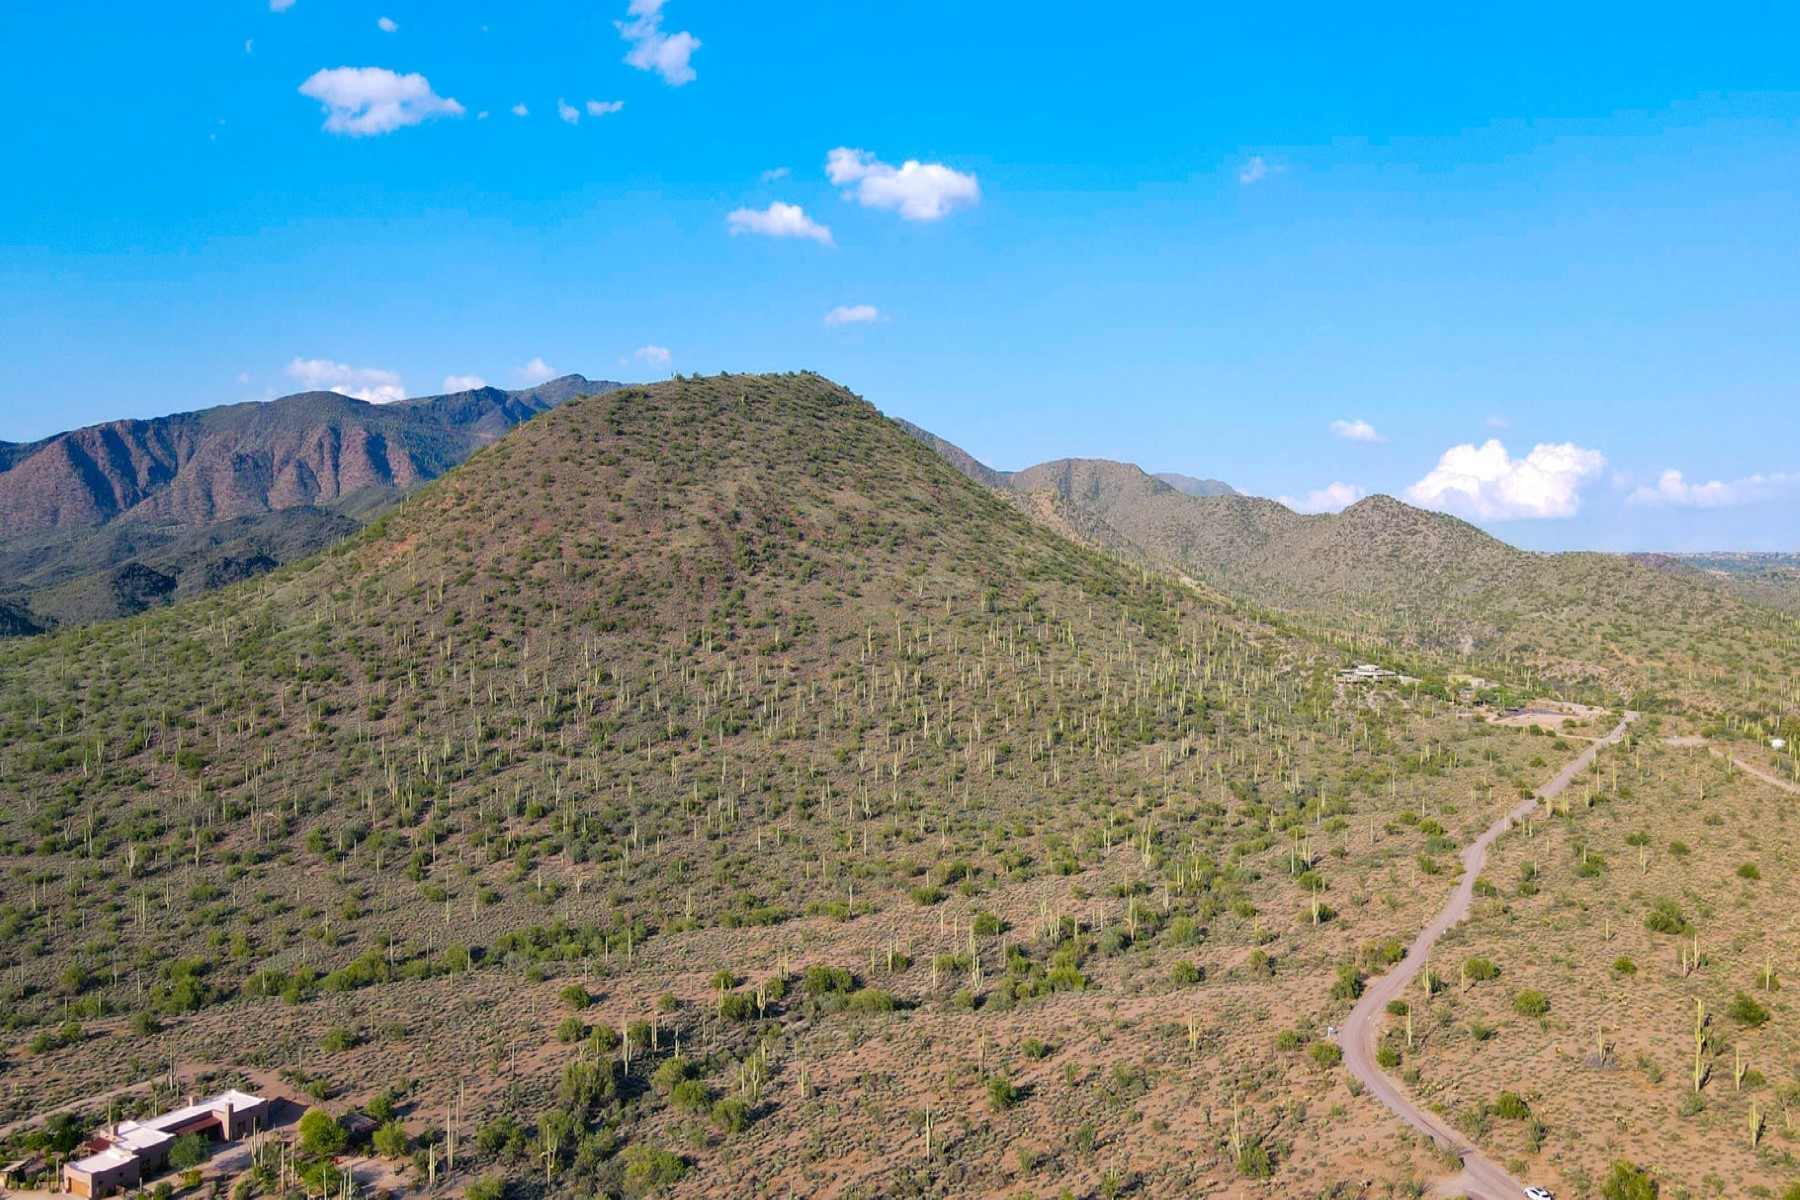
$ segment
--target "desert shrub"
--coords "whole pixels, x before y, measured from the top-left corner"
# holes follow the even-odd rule
[[[1045,1058],[1053,1051],[1050,1045],[1035,1037],[1028,1037],[1020,1044],[1020,1052],[1028,1060],[1037,1061]]]
[[[1399,1067],[1402,1060],[1399,1050],[1391,1045],[1383,1045],[1377,1048],[1376,1057],[1376,1062],[1382,1069],[1390,1071]]]
[[[621,1157],[624,1163],[622,1182],[627,1196],[641,1196],[656,1193],[680,1181],[687,1172],[687,1163],[681,1157],[670,1152],[641,1145],[634,1145],[626,1148]]]
[[[373,1134],[372,1143],[376,1153],[387,1158],[397,1159],[405,1156],[408,1146],[408,1139],[404,1126],[397,1120],[390,1120],[379,1127]]]
[[[1203,972],[1199,966],[1189,961],[1182,961],[1175,963],[1171,971],[1172,982],[1178,986],[1187,986],[1199,983],[1203,977]]]
[[[1493,1110],[1496,1116],[1511,1120],[1526,1120],[1530,1115],[1530,1110],[1526,1102],[1514,1092],[1502,1091],[1494,1103]]]
[[[711,1103],[710,1091],[704,1082],[698,1079],[686,1078],[674,1084],[669,1093],[670,1102],[684,1111],[697,1112],[707,1111]]]
[[[693,1078],[695,1071],[692,1063],[685,1056],[675,1055],[660,1064],[652,1075],[652,1087],[662,1095],[671,1095],[678,1085]]]
[[[1757,1028],[1765,1024],[1770,1018],[1770,1011],[1746,993],[1739,990],[1726,1008],[1727,1015],[1740,1024],[1750,1028]]]
[[[742,1131],[751,1121],[751,1110],[747,1102],[738,1097],[727,1097],[713,1106],[711,1116],[716,1126],[726,1133],[736,1133]]]
[[[1637,966],[1629,956],[1619,956],[1615,961],[1612,968],[1615,974],[1622,976],[1630,976],[1636,974]]]
[[[974,917],[972,923],[972,930],[978,936],[997,936],[1007,929],[1006,923],[997,915],[987,912],[978,912]]]
[[[1364,982],[1354,962],[1339,963],[1336,979],[1331,990],[1332,999],[1353,1002],[1363,994]]]
[[[1689,926],[1676,902],[1672,899],[1664,898],[1656,901],[1645,919],[1644,925],[1648,931],[1673,935],[1681,935],[1689,932]]]
[[[1253,1142],[1244,1146],[1238,1158],[1237,1165],[1240,1175],[1246,1178],[1265,1179],[1272,1177],[1274,1173],[1274,1163],[1266,1148],[1259,1142]]]
[[[851,1011],[864,1014],[888,1013],[896,1010],[897,1003],[891,994],[873,987],[863,987],[849,997],[848,1006]]]
[[[995,1076],[988,1081],[987,1090],[990,1107],[997,1112],[1007,1110],[1017,1106],[1023,1095],[1017,1085],[1003,1076]]]
[[[1498,978],[1501,970],[1493,960],[1484,956],[1474,956],[1465,961],[1462,967],[1463,977],[1472,982],[1487,982]]]
[[[1516,994],[1512,1003],[1513,1011],[1522,1016],[1540,1018],[1547,1014],[1549,1007],[1547,999],[1541,991],[1534,989],[1525,989]]]
[[[1745,862],[1737,868],[1736,873],[1739,878],[1749,881],[1759,881],[1761,877],[1759,866],[1752,862]]]
[[[850,972],[844,969],[819,966],[811,966],[805,969],[802,979],[802,990],[809,996],[817,997],[832,993],[847,994],[852,990],[855,982]]]
[[[569,983],[559,993],[560,1000],[570,1008],[578,1011],[589,1007],[592,1002],[592,997],[585,986],[579,983]]]
[[[1310,1046],[1309,1054],[1317,1065],[1324,1069],[1333,1069],[1340,1065],[1342,1060],[1342,1053],[1340,1048],[1336,1043],[1328,1041],[1317,1041]]]
[[[1655,1200],[1658,1195],[1658,1186],[1654,1178],[1645,1171],[1624,1160],[1614,1162],[1601,1190],[1602,1200]]]
[[[585,1023],[579,1016],[569,1015],[562,1019],[557,1028],[557,1040],[565,1044],[578,1042],[587,1036],[587,1027]]]
[[[318,1107],[308,1108],[299,1121],[299,1132],[302,1150],[307,1154],[322,1157],[334,1155],[343,1149],[347,1142],[347,1132],[328,1111]]]

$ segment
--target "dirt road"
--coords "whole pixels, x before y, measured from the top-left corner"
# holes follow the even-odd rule
[[[1407,1123],[1459,1157],[1465,1169],[1456,1181],[1469,1200],[1522,1200],[1524,1185],[1472,1147],[1439,1117],[1417,1105],[1375,1062],[1376,1043],[1387,1004],[1401,995],[1425,964],[1430,951],[1443,934],[1466,917],[1471,907],[1474,887],[1492,844],[1545,800],[1562,792],[1593,760],[1602,747],[1620,742],[1637,713],[1627,713],[1619,725],[1576,757],[1545,785],[1493,824],[1462,853],[1464,872],[1448,903],[1414,941],[1402,962],[1385,975],[1371,981],[1338,1034],[1346,1066],[1373,1096]]]

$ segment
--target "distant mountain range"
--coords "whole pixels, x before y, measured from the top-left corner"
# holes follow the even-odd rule
[[[0,444],[0,636],[128,614],[271,569],[339,540],[420,484],[438,477],[521,422],[577,396],[606,392],[619,385],[570,375],[521,391],[487,388],[379,405],[324,391],[140,420],[121,420],[88,427],[27,444]]]
[[[1275,501],[1242,494],[1215,481],[1179,480],[1223,489],[1198,494],[1130,464],[1096,459],[1064,459],[1013,472],[997,472],[943,439],[912,428],[914,434],[969,478],[1001,492],[1048,527],[1116,555],[1179,574],[1369,653],[1419,653],[1476,667],[1522,661],[1537,663],[1564,686],[1648,697],[1649,688],[1679,683],[1676,629],[1717,627],[1720,605],[1728,606],[1746,629],[1775,619],[1754,609],[1792,609],[1800,589],[1789,586],[1793,564],[1716,555],[1636,561],[1625,556],[1595,553],[1538,554],[1520,550],[1453,516],[1420,509],[1384,495],[1371,496],[1335,515],[1300,515]],[[1667,661],[1643,652],[1657,646]]]

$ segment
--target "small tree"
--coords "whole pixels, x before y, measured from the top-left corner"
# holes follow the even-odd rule
[[[192,1133],[176,1138],[170,1148],[168,1161],[171,1168],[183,1171],[201,1166],[210,1159],[210,1144],[202,1134]]]
[[[304,1153],[318,1157],[324,1157],[334,1155],[343,1149],[347,1142],[347,1133],[339,1122],[323,1108],[312,1107],[302,1116],[299,1123],[300,1144]]]
[[[383,1157],[394,1159],[403,1158],[407,1152],[409,1140],[403,1125],[397,1120],[390,1120],[375,1131],[372,1139],[375,1152]]]
[[[1658,1184],[1646,1171],[1623,1159],[1613,1163],[1610,1173],[1601,1190],[1603,1200],[1655,1200],[1658,1195]]]

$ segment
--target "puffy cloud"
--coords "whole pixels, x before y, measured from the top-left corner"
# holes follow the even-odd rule
[[[1361,419],[1349,421],[1339,419],[1332,422],[1330,428],[1335,435],[1346,440],[1369,443],[1377,443],[1385,440],[1372,425]]]
[[[287,366],[286,373],[308,391],[324,390],[377,404],[392,403],[406,398],[406,392],[398,372],[372,368],[359,368],[323,359],[303,359],[296,356]]]
[[[1680,470],[1670,469],[1662,473],[1655,487],[1640,486],[1628,498],[1629,503],[1646,506],[1670,506],[1700,508],[1726,508],[1774,500],[1800,491],[1800,475],[1779,473],[1766,475],[1755,474],[1727,482],[1716,480],[1704,483],[1688,483]]]
[[[856,305],[841,305],[834,308],[825,315],[823,322],[826,327],[837,327],[856,324],[874,323],[884,320],[876,306],[865,304]]]
[[[557,102],[557,110],[559,118],[566,123],[573,125],[578,124],[581,116],[580,110],[559,98]]]
[[[761,181],[765,183],[775,182],[790,176],[792,171],[786,166],[763,171],[761,175]]]
[[[701,47],[701,42],[688,32],[666,33],[661,28],[663,0],[631,0],[626,20],[615,22],[621,36],[632,45],[624,60],[629,66],[659,74],[670,86],[680,86],[697,78],[690,61],[693,53]]]
[[[465,375],[452,374],[445,377],[443,383],[444,393],[452,393],[475,390],[486,387],[486,381],[480,376],[471,374]]]
[[[1498,439],[1491,439],[1483,445],[1461,444],[1444,452],[1436,468],[1406,491],[1408,499],[1424,507],[1462,513],[1479,519],[1558,518],[1575,516],[1580,508],[1580,489],[1603,474],[1607,463],[1602,453],[1568,443],[1536,445],[1527,457],[1514,459]]]
[[[417,73],[403,75],[378,67],[342,67],[317,71],[300,86],[300,93],[321,102],[327,115],[323,128],[332,133],[354,136],[382,134],[441,116],[461,116],[466,109],[454,99],[437,96],[424,76]]]
[[[828,246],[834,244],[830,229],[810,219],[799,206],[773,201],[766,210],[737,209],[728,214],[728,226],[733,236],[743,233],[785,238],[807,238]]]
[[[826,172],[832,184],[849,189],[845,194],[867,207],[899,212],[907,220],[934,220],[944,217],[956,208],[976,205],[980,194],[977,178],[940,164],[907,160],[899,168],[879,161],[871,152],[839,146],[828,153]]]
[[[397,31],[399,25],[392,19],[383,15],[383,17],[378,18],[377,25],[382,32],[393,33]]]
[[[556,377],[557,371],[540,357],[535,357],[514,372],[526,384],[538,384]]]
[[[672,353],[666,348],[651,343],[634,350],[634,356],[648,365],[653,366],[666,370],[672,366]]]
[[[1249,185],[1262,181],[1270,174],[1271,168],[1267,162],[1261,155],[1251,157],[1240,169],[1237,177],[1240,184]]]
[[[1277,501],[1297,513],[1306,514],[1336,513],[1364,498],[1367,494],[1365,489],[1357,485],[1340,482],[1333,482],[1325,487],[1308,492],[1305,497],[1298,499],[1282,494]]]
[[[604,102],[590,99],[586,103],[586,110],[589,116],[600,117],[617,113],[623,109],[625,103],[621,100]]]
[[[517,117],[523,118],[529,116],[529,109],[522,101],[512,107],[509,111]]]

